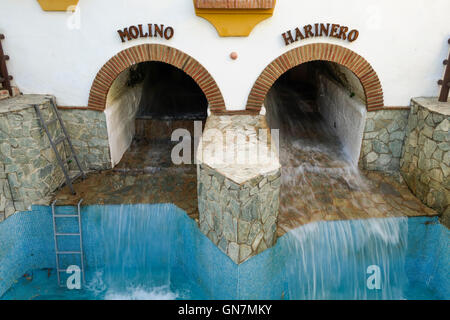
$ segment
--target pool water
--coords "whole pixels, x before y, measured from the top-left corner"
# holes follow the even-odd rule
[[[141,284],[137,285],[131,284],[127,287],[119,289],[109,288],[105,285],[101,277],[101,273],[87,271],[90,279],[82,290],[70,290],[65,287],[58,287],[55,273],[46,269],[42,270],[37,270],[27,273],[27,276],[21,277],[5,294],[1,300],[203,300],[208,299],[206,293],[193,282],[185,279],[176,279],[171,281],[170,285],[152,285],[151,282],[145,285]],[[403,299],[410,300],[438,300],[443,298],[437,293],[432,291],[422,284],[418,283],[411,283],[406,289]]]
[[[5,294],[1,299],[8,300],[63,300],[67,299],[72,300],[165,300],[188,299],[206,299],[205,294],[196,288],[194,282],[172,281],[171,285],[167,285],[156,276],[154,280],[136,283],[129,281],[123,286],[116,286],[108,287],[104,281],[102,271],[93,271],[87,270],[87,279],[86,283],[81,290],[69,290],[66,286],[59,287],[57,284],[57,278],[54,270],[42,269],[27,272],[26,276],[21,277]]]
[[[434,218],[396,218],[322,222],[309,224],[292,231],[280,238],[276,246],[242,264],[237,266],[201,233],[194,222],[183,211],[172,205],[124,205],[120,206],[87,206],[82,209],[83,234],[86,271],[86,283],[80,291],[57,286],[51,212],[49,207],[33,207],[33,211],[19,213],[0,224],[0,295],[3,300],[28,299],[238,299],[448,299],[450,286],[448,274],[449,260],[449,231]],[[369,289],[368,284],[368,266],[377,266],[379,270],[380,289]],[[60,232],[75,232],[76,223],[65,217],[58,227]],[[70,240],[59,242],[61,250],[75,249],[76,243]],[[73,256],[61,260],[62,267],[80,263]],[[57,214],[71,214],[75,209],[70,207],[60,207]]]

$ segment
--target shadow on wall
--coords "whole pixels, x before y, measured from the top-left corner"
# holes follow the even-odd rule
[[[280,77],[269,92],[265,101],[265,106],[267,110],[267,121],[272,128],[280,128],[284,121],[291,121],[296,113],[304,113],[303,122],[308,121],[306,115],[312,115],[320,116],[326,125],[323,129],[331,132],[338,137],[347,156],[354,165],[358,165],[366,117],[366,107],[364,90],[358,78],[348,69],[335,63],[324,61],[313,61],[293,68]],[[291,104],[284,106],[277,105],[277,94],[287,95],[291,89]],[[307,125],[299,122],[298,126]],[[301,115],[299,121],[302,122]]]
[[[112,165],[118,164],[131,144],[136,132],[136,118],[141,121],[145,119],[166,121],[181,120],[204,120],[207,115],[208,102],[204,94],[196,82],[182,71],[170,65],[160,62],[143,62],[132,67],[121,73],[113,83],[107,97],[105,113],[106,113]]]

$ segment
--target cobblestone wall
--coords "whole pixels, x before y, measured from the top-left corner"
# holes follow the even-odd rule
[[[241,263],[273,246],[277,239],[276,235],[281,177],[281,170],[265,175],[260,175],[242,185],[237,184],[223,176],[217,171],[212,169],[205,165],[199,165],[198,187],[200,222],[200,230],[215,244],[237,264]]]
[[[48,121],[56,117],[50,105],[55,103],[52,96],[39,95],[24,95],[0,101],[0,222],[19,211],[25,211],[32,204],[49,204],[51,194],[66,181],[59,166],[46,134],[40,122],[33,106],[39,105],[44,119]],[[94,170],[109,169],[111,165],[105,115],[101,112],[86,110],[61,110],[60,112],[79,158],[85,170]],[[58,124],[50,124],[49,129],[55,140],[63,134]],[[61,144],[57,146],[64,161],[70,153],[67,145]],[[70,166],[74,166],[74,162]]]
[[[449,177],[450,171],[450,116],[440,112],[436,99],[417,98],[412,100],[411,104],[412,106],[407,128],[407,132],[401,164],[401,172],[406,182],[415,195],[430,207],[443,214],[443,222],[450,227],[450,181]],[[446,108],[450,111],[450,102]]]
[[[83,166],[87,170],[103,170],[111,168],[111,162],[105,113],[101,112],[88,110],[79,110],[75,109],[65,110],[59,110],[68,132],[75,150]]]
[[[399,171],[400,161],[408,120],[409,110],[380,110],[378,111],[368,112],[366,116],[366,121],[361,150],[360,165],[363,169],[379,171]]]
[[[0,220],[4,219],[18,211],[24,211],[32,204],[38,204],[49,203],[48,194],[61,185],[64,180],[62,171],[58,166],[55,155],[50,145],[47,137],[38,119],[33,105],[39,105],[43,116],[47,121],[55,117],[50,107],[53,102],[52,97],[39,95],[26,95],[0,101],[0,186],[2,187],[0,197]],[[53,123],[49,128],[52,135],[57,138],[62,135],[61,129]],[[58,147],[64,159],[66,159],[65,146],[61,143]]]

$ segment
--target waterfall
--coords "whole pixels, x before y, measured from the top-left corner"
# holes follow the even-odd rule
[[[309,224],[292,231],[288,236],[288,252],[296,259],[289,259],[288,269],[289,277],[289,299],[403,299],[407,280],[404,268],[407,245],[408,226],[406,218],[387,218],[385,219],[374,219],[343,221],[323,222]],[[375,266],[380,272],[378,280],[380,284],[379,289],[369,289],[367,282],[372,274],[370,266]]]
[[[171,291],[171,262],[175,239],[176,218],[171,205],[160,205],[154,206],[142,204],[138,205],[100,206],[101,216],[100,228],[101,232],[101,242],[103,246],[103,256],[104,265],[95,267],[96,271],[90,282],[88,288],[101,292],[105,299],[177,299],[177,294]]]
[[[408,229],[407,218],[397,218],[395,212],[386,212],[383,206],[376,205],[381,200],[371,195],[370,182],[359,170],[347,154],[334,129],[327,125],[314,102],[305,97],[302,92],[277,83],[266,97],[267,120],[271,129],[280,129],[280,159],[283,166],[279,223],[282,228],[292,230],[287,234],[288,258],[288,294],[290,299],[404,299],[403,291],[407,281],[405,273],[405,260]],[[376,276],[381,287],[373,289],[367,282],[374,271],[379,272]]]

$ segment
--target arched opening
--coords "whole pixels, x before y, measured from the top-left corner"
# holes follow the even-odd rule
[[[117,165],[132,142],[136,132],[148,138],[151,133],[153,140],[167,140],[167,135],[179,126],[184,127],[193,125],[193,120],[197,119],[202,120],[206,114],[207,107],[212,112],[225,112],[225,104],[221,93],[215,81],[208,72],[199,62],[177,49],[158,44],[144,44],[125,49],[114,56],[102,67],[95,78],[91,88],[88,108],[101,111],[105,110],[107,117],[108,134],[111,152],[112,166]],[[181,124],[176,121],[190,120],[190,124]],[[152,159],[158,159],[158,155],[154,155]],[[141,153],[143,158],[144,147]],[[141,157],[137,154],[135,158]],[[149,154],[146,159],[150,158]]]
[[[176,142],[171,141],[172,132],[178,129],[187,129],[193,138],[194,134],[194,121],[205,122],[207,115],[208,102],[204,93],[195,81],[181,70],[162,62],[149,61],[134,65],[121,73],[112,84],[107,96],[105,109],[112,162],[117,170],[127,170],[146,169],[172,166],[171,150]]]
[[[291,229],[298,225],[320,220],[335,220],[366,217],[376,211],[363,208],[363,202],[367,199],[371,199],[371,193],[364,175],[358,170],[358,166],[367,110],[367,102],[366,91],[359,78],[349,68],[334,62],[318,59],[297,65],[280,75],[268,91],[263,103],[268,124],[272,129],[279,129],[280,144],[280,161],[283,167],[279,219],[281,228]]]
[[[282,149],[281,161],[287,166],[292,159],[292,146],[300,143],[306,148],[324,148],[331,158],[344,160],[354,165],[358,164],[365,122],[366,110],[365,95],[364,90],[358,78],[348,69],[335,63],[326,61],[313,61],[296,66],[285,73],[277,80],[269,91],[264,102],[268,124],[273,129],[279,129],[281,140],[285,145]]]
[[[368,111],[375,111],[384,108],[383,90],[379,79],[376,73],[368,62],[361,56],[349,49],[340,46],[327,43],[316,43],[299,47],[291,50],[276,59],[266,67],[256,81],[249,95],[247,103],[247,110],[259,111],[261,108],[268,92],[277,79],[283,74],[289,70],[301,64],[313,61],[325,61],[334,62],[350,70],[359,80],[365,93],[366,105]]]

